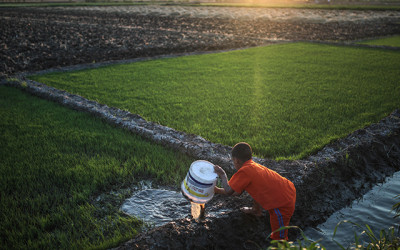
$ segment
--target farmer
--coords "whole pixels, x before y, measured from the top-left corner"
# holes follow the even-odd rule
[[[296,190],[293,183],[280,175],[276,172],[265,167],[257,163],[252,160],[252,150],[249,144],[242,142],[235,145],[232,150],[231,154],[234,166],[237,171],[228,182],[226,172],[219,166],[215,165],[214,170],[220,178],[222,183],[222,188],[215,187],[215,193],[229,195],[240,195],[244,190],[248,192],[253,199],[253,206],[240,208],[243,212],[257,216],[262,216],[262,208],[268,211],[270,216],[271,231],[273,232],[283,226],[288,226],[295,209],[296,194]],[[271,234],[271,239],[276,240],[288,240],[288,230],[284,230],[277,232]]]

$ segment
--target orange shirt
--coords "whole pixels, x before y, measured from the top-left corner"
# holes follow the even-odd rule
[[[252,198],[262,206],[266,210],[283,207],[290,207],[295,205],[296,194],[296,190],[293,183],[280,175],[276,172],[265,167],[251,160],[245,162],[241,168],[235,173],[229,181],[230,187],[237,193],[242,193],[244,190],[248,192]]]

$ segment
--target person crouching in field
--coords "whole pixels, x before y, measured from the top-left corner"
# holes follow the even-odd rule
[[[232,150],[231,154],[234,166],[237,171],[228,182],[225,171],[218,165],[214,165],[214,170],[220,178],[223,188],[215,187],[215,193],[229,195],[239,195],[246,190],[253,199],[253,208],[245,207],[241,209],[244,212],[258,216],[262,216],[262,208],[268,211],[270,216],[271,231],[272,231],[271,239],[276,240],[288,240],[288,230],[284,230],[277,232],[273,232],[283,226],[288,226],[295,209],[296,191],[294,184],[274,171],[264,166],[257,163],[252,160],[252,150],[249,144],[242,142],[235,145]]]

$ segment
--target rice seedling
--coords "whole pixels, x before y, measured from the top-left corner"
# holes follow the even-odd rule
[[[339,222],[335,228],[334,233],[332,239],[341,249],[369,249],[373,250],[392,249],[400,249],[400,238],[394,227],[391,227],[387,229],[382,229],[379,231],[379,235],[376,235],[368,224],[365,224],[365,227],[358,224],[350,221],[345,220]],[[348,223],[352,224],[358,228],[363,229],[361,235],[354,233],[354,241],[351,246],[345,247],[334,239],[338,228],[342,223]],[[360,236],[365,236],[364,235],[368,238],[364,241],[362,241]]]
[[[366,223],[364,227],[358,224],[348,220],[342,220],[336,224],[332,237],[332,241],[337,244],[338,248],[343,249],[353,249],[362,250],[366,249],[371,250],[378,250],[387,249],[394,250],[400,248],[400,237],[399,232],[400,228],[396,229],[392,226],[387,229],[381,229],[378,234],[374,233],[370,226]],[[278,231],[289,229],[292,230],[294,229],[300,231],[300,237],[295,241],[297,242],[282,240],[271,240],[271,246],[267,248],[270,250],[279,249],[293,249],[300,250],[306,249],[308,250],[325,249],[327,248],[321,244],[321,239],[315,241],[307,237],[301,228],[294,226],[289,226],[287,227],[282,227],[277,230]],[[359,236],[355,231],[354,233],[354,240],[347,248],[334,239],[341,224],[350,224],[355,227],[363,230]],[[396,213],[395,218],[399,217],[400,213],[400,202],[395,204],[392,208]],[[399,199],[399,195],[395,197],[395,199]]]
[[[192,159],[183,155],[142,139],[125,131],[106,124],[100,120],[85,113],[74,111],[51,102],[34,97],[13,88],[0,86],[0,198],[0,248],[9,249],[71,249],[108,248],[132,237],[141,230],[143,223],[120,212],[118,201],[114,204],[104,202],[99,205],[95,201],[99,194],[131,185],[143,179],[149,179],[160,184],[178,185],[183,178]],[[119,199],[121,204],[129,193]]]
[[[251,144],[257,156],[278,159],[297,159],[302,158],[320,149],[325,145],[358,129],[378,121],[400,106],[399,70],[400,66],[400,53],[396,51],[388,51],[380,49],[360,48],[303,43],[292,43],[264,47],[260,47],[215,54],[199,55],[147,61],[72,72],[31,76],[32,79],[91,99],[141,115],[148,120],[183,131],[199,135],[213,142],[231,146],[240,141],[246,141]]]
[[[384,38],[369,40],[361,42],[360,43],[360,44],[375,45],[387,46],[396,47],[400,47],[400,36],[398,35],[396,36],[388,37]]]

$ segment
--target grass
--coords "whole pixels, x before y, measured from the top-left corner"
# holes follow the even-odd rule
[[[389,37],[384,38],[376,39],[360,42],[361,44],[374,45],[383,46],[400,47],[400,35],[395,36]]]
[[[142,115],[147,119],[183,131],[200,135],[214,142],[232,146],[239,141],[247,141],[252,145],[256,155],[278,159],[298,159],[306,156],[332,141],[379,120],[400,106],[400,87],[399,83],[400,53],[396,51],[388,51],[380,49],[360,48],[303,43],[293,43],[220,53],[155,60],[66,73],[57,73],[33,76],[32,79],[97,101]]]
[[[108,248],[132,237],[142,228],[142,222],[120,213],[118,204],[105,204],[99,206],[92,202],[98,194],[132,184],[144,178],[151,179],[155,182],[167,184],[179,184],[184,177],[192,159],[144,140],[121,129],[117,129],[85,113],[74,111],[51,102],[34,97],[14,88],[0,86],[0,198],[0,249],[75,249]]]

